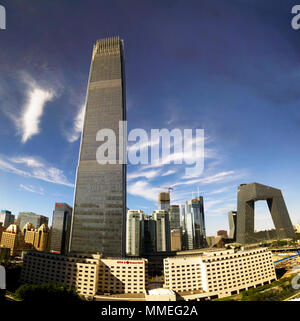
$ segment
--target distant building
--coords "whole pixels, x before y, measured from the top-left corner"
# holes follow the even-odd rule
[[[144,254],[152,254],[157,252],[156,235],[156,221],[153,220],[151,216],[145,216],[144,219],[144,240],[142,252]]]
[[[217,231],[217,236],[224,236],[222,237],[228,238],[228,235],[226,230],[221,230]]]
[[[2,222],[0,222],[0,242],[1,244],[1,239],[3,231],[5,231],[5,227],[4,227]]]
[[[3,225],[3,227],[7,228],[9,225],[14,224],[15,217],[10,211],[6,210],[1,210],[0,215],[0,223],[4,224]]]
[[[159,192],[158,200],[159,210],[168,210],[170,207],[170,193],[168,192],[161,192],[160,194]]]
[[[186,225],[185,205],[180,205],[179,210],[180,208],[180,223],[182,234],[181,240],[182,246],[182,250],[188,250],[188,241]]]
[[[206,298],[220,298],[230,296],[238,293],[243,290],[247,290],[250,288],[270,283],[276,279],[275,269],[272,258],[272,253],[266,248],[254,248],[242,250],[229,249],[215,250],[207,249],[196,251],[179,252],[176,257],[168,258],[164,260],[164,269],[165,283],[163,287],[174,291],[185,300],[198,300]]]
[[[50,231],[47,225],[43,224],[37,229],[34,228],[33,224],[29,223],[26,223],[21,232],[23,236],[26,247],[35,249],[39,251],[49,251],[50,245]]]
[[[164,210],[155,210],[152,215],[153,220],[156,222],[156,248],[157,252],[161,252],[170,251],[171,247],[170,236],[170,227],[168,211]]]
[[[178,229],[173,229],[170,231],[171,247],[171,251],[180,251],[182,250],[181,235],[181,230],[180,228]]]
[[[22,230],[26,223],[30,223],[34,225],[35,228],[39,228],[42,224],[44,224],[48,225],[48,217],[42,216],[44,215],[39,215],[35,213],[31,212],[20,212],[17,219],[17,224],[21,230]]]
[[[187,239],[187,250],[199,249],[205,247],[206,247],[206,236],[205,225],[204,214],[203,197],[199,196],[194,199],[186,202],[185,209],[185,220]]]
[[[58,283],[63,284],[69,287],[75,287],[79,294],[88,297],[99,295],[106,293],[111,294],[121,294],[128,293],[137,295],[140,294],[145,294],[148,287],[148,261],[142,258],[138,259],[103,258],[101,254],[83,254],[61,255],[50,253],[30,251],[24,255],[23,265],[21,275],[21,281],[24,283],[34,284],[49,283]],[[45,273],[45,269],[51,271],[51,273]]]
[[[229,229],[229,238],[233,240],[234,241],[236,240],[236,236],[237,218],[237,211],[230,211],[228,214]]]
[[[169,213],[170,229],[180,229],[180,209],[179,205],[170,205],[169,209]]]
[[[300,233],[300,224],[296,224],[294,227],[294,229],[296,233]]]
[[[52,225],[51,236],[50,251],[56,253],[61,254],[65,254],[68,252],[70,235],[71,223],[72,211],[72,207],[65,203],[55,203],[55,209],[53,212]]]
[[[130,256],[141,256],[142,246],[144,242],[144,212],[141,210],[128,210],[127,213],[127,221],[126,226],[127,230],[126,237],[126,254]]]
[[[31,248],[30,244],[29,246],[25,244],[24,237],[22,233],[20,233],[19,227],[15,224],[11,224],[2,234],[0,246],[4,248],[9,248],[10,250],[10,255],[13,256],[17,256],[21,255],[22,251]]]

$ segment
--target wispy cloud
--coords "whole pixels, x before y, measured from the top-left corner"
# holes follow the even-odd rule
[[[26,157],[21,157],[9,159],[4,157],[0,157],[0,170],[18,175],[25,177],[33,178],[52,183],[62,185],[73,187],[74,185],[68,181],[62,170],[51,166],[43,162],[32,157],[28,157],[24,156]],[[22,165],[22,167],[18,167],[13,163],[17,163],[18,165]]]
[[[68,142],[72,143],[78,140],[82,132],[84,119],[85,109],[85,104],[82,104],[79,108],[74,118],[73,123],[73,127],[71,131],[68,131],[67,136],[67,138]]]
[[[44,195],[44,189],[41,187],[38,188],[38,189],[31,185],[27,185],[21,184],[18,186],[23,190],[33,193],[40,194],[40,195]]]
[[[24,76],[23,79],[27,87],[26,92],[26,96],[27,96],[25,105],[23,107],[19,116],[13,118],[19,132],[22,137],[22,143],[26,143],[31,137],[40,133],[40,121],[43,115],[46,103],[50,101],[55,97],[55,93],[53,89],[49,89],[41,88],[33,79],[28,76]]]
[[[147,181],[138,181],[128,185],[127,190],[131,195],[139,196],[152,201],[157,201],[158,195],[161,191],[161,188],[151,186]]]
[[[166,176],[171,175],[177,172],[174,170],[169,170],[161,174],[161,176]]]
[[[141,177],[146,177],[147,179],[151,179],[157,177],[160,173],[162,171],[158,170],[150,170],[148,171],[137,171],[127,174],[127,180],[130,180]]]

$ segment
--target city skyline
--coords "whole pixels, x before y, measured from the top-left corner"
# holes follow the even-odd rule
[[[183,204],[199,192],[203,196],[207,235],[216,234],[217,230],[228,229],[227,212],[237,209],[237,187],[242,183],[258,182],[281,189],[293,224],[298,223],[300,205],[297,200],[297,192],[300,188],[297,176],[299,151],[295,148],[300,135],[297,85],[298,81],[297,34],[290,26],[290,7],[278,3],[267,16],[262,17],[268,5],[255,2],[253,9],[249,11],[249,1],[239,5],[235,1],[221,2],[217,6],[204,0],[201,5],[192,0],[190,7],[169,1],[170,8],[158,3],[151,8],[149,4],[130,1],[136,9],[132,12],[120,2],[116,10],[107,1],[98,6],[94,0],[87,4],[74,4],[74,11],[66,17],[58,15],[53,26],[47,16],[57,6],[49,4],[45,7],[36,4],[34,13],[30,5],[2,3],[6,6],[8,17],[8,29],[0,33],[1,43],[7,48],[0,53],[0,73],[6,76],[0,80],[0,179],[1,187],[0,208],[11,210],[14,215],[25,211],[37,213],[51,218],[55,202],[64,202],[73,205],[75,174],[79,150],[82,115],[88,78],[88,71],[92,45],[99,39],[119,35],[125,42],[128,128],[143,128],[148,131],[152,128],[205,128],[205,169],[202,177],[184,178],[184,165],[168,165],[149,167],[128,165],[127,202],[129,209],[142,209],[149,215],[157,207],[157,195],[165,190],[158,187],[175,185],[171,195],[171,204]],[[273,226],[265,203],[259,201],[256,222],[258,228],[269,228]],[[83,26],[69,28],[79,15],[91,17],[81,20]],[[182,15],[187,24],[176,25],[177,19]],[[214,12],[222,13],[218,21],[221,26],[215,24],[216,20]],[[131,21],[134,16],[140,26],[137,30]],[[158,13],[159,28],[155,26],[154,13]],[[35,31],[33,20],[41,26],[40,31]],[[189,35],[196,30],[200,30],[197,37]],[[22,19],[18,22],[16,18],[22,10]],[[60,1],[61,8],[67,5],[67,1]],[[200,19],[192,14],[197,8]],[[246,21],[242,28],[234,28]],[[267,39],[259,34],[270,34]],[[62,31],[59,26],[64,24],[66,28]],[[27,33],[19,31],[24,26]],[[112,17],[112,21],[107,21],[106,16]]]

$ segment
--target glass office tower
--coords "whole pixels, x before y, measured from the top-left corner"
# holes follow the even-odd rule
[[[118,152],[119,145],[125,144],[124,133],[119,133],[119,121],[126,120],[125,93],[124,64],[123,41],[116,37],[97,41],[94,47],[92,58],[86,101],[86,106],[80,152],[75,191],[74,208],[72,219],[72,226],[69,252],[95,253],[99,252],[106,256],[124,256],[126,248],[125,234],[126,230],[126,166],[123,162],[124,154]],[[100,164],[96,159],[96,152],[103,143],[96,140],[97,133],[104,128],[114,131],[116,138],[116,164]]]
[[[189,250],[202,248],[207,246],[206,239],[205,223],[204,216],[203,197],[199,196],[195,199],[186,202],[185,211],[185,219],[187,239],[187,249]]]
[[[54,253],[66,254],[68,250],[70,233],[71,222],[72,208],[68,204],[62,203],[55,203],[55,209],[53,212],[52,226],[51,235],[51,240],[50,251]]]

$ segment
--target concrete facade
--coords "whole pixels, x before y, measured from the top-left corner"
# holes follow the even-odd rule
[[[247,290],[251,287],[259,286],[276,280],[275,268],[272,259],[272,252],[265,248],[252,248],[254,249],[237,250],[229,249],[193,251],[179,252],[177,256],[172,258],[168,258],[164,260],[164,270],[165,282],[164,287],[174,291],[185,300],[191,300],[217,297],[220,298],[232,295],[238,293],[243,290]]]
[[[236,241],[241,244],[254,243],[263,239],[254,233],[254,207],[255,201],[262,200],[266,200],[270,211],[273,222],[277,232],[277,237],[280,239],[287,238],[291,238],[295,236],[293,228],[285,202],[282,195],[281,190],[260,184],[256,183],[249,184],[243,184],[238,187],[237,208],[237,230]]]
[[[70,252],[93,253],[100,252],[107,256],[125,256],[126,244],[125,238],[126,230],[126,166],[123,162],[125,146],[124,132],[119,130],[119,121],[126,121],[124,64],[124,48],[123,41],[116,37],[97,41],[94,46],[87,92],[86,106],[76,182],[74,203],[71,228],[70,247]],[[100,129],[108,129],[114,132],[116,139],[116,163],[99,164],[96,158],[98,148],[103,145],[95,138]],[[115,145],[110,147],[115,149]]]
[[[29,251],[24,256],[21,278],[21,282],[34,284],[51,283],[63,284],[67,286],[72,286],[76,288],[79,294],[86,297],[104,294],[120,294],[125,293],[134,294],[145,293],[148,286],[148,278],[147,259],[130,259],[108,258],[103,258],[101,254],[80,254],[60,255],[52,253]]]

